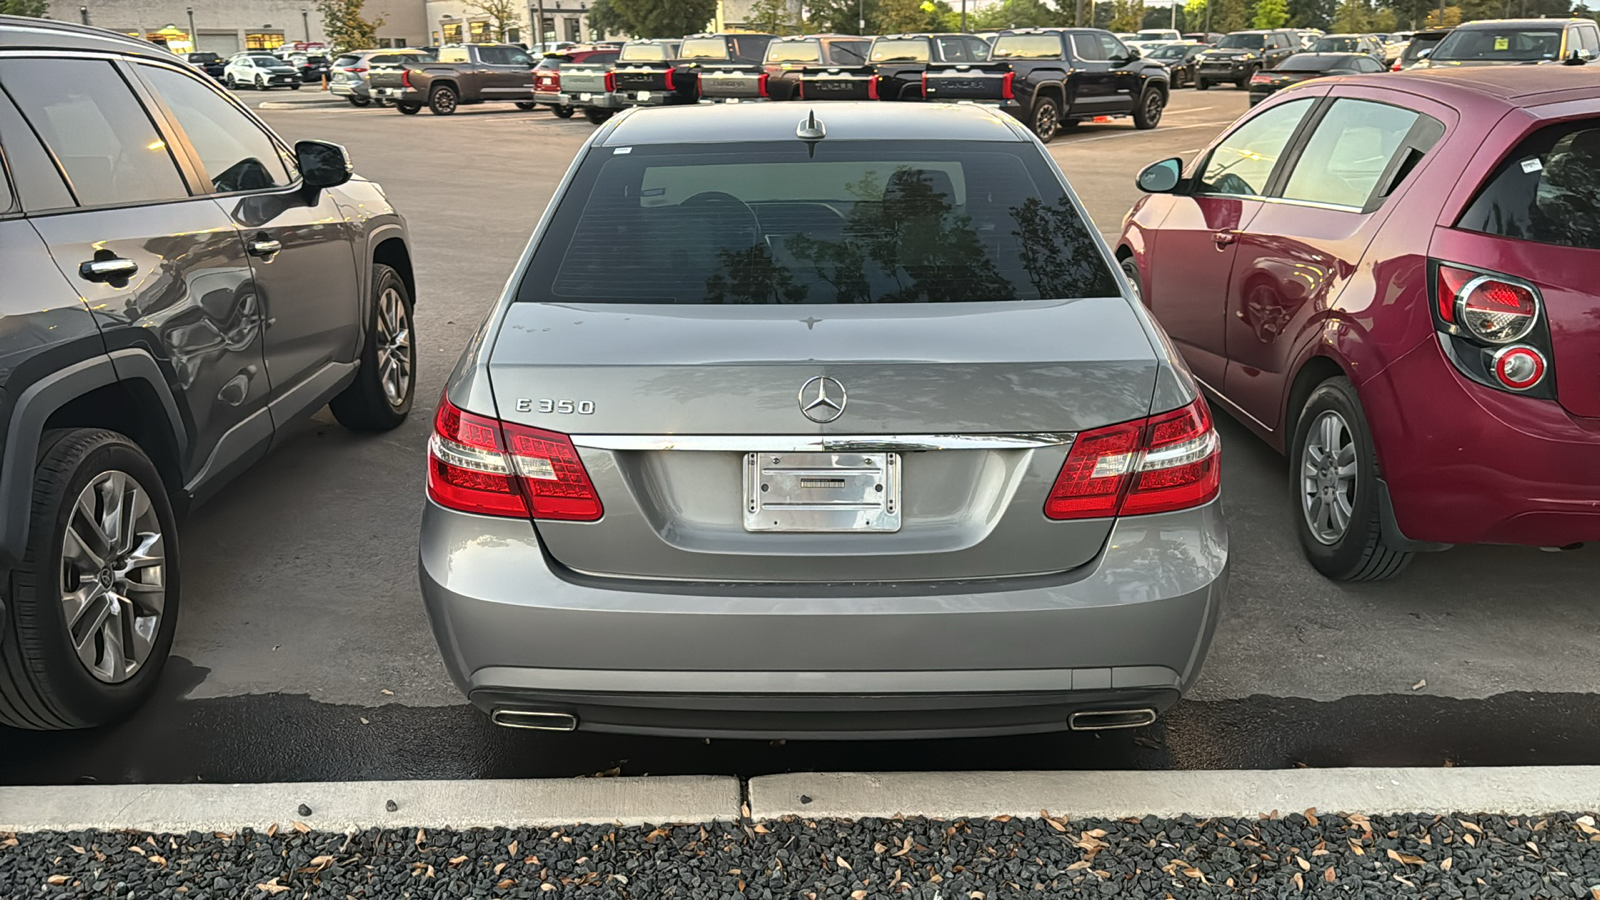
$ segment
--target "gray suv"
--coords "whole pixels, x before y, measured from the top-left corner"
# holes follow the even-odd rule
[[[339,55],[332,63],[329,87],[330,93],[345,97],[352,106],[365,107],[376,100],[378,106],[384,106],[386,101],[372,96],[370,86],[370,71],[372,67],[415,64],[434,60],[434,52],[421,50],[360,50]]]
[[[500,301],[458,366],[435,415],[420,543],[421,588],[447,669],[471,701],[504,726],[752,737],[926,736],[1133,727],[1149,723],[1198,677],[1226,589],[1228,548],[1219,499],[1219,440],[1195,383],[1130,289],[1051,158],[1019,121],[981,106],[839,101],[808,112],[785,103],[629,111],[596,131],[556,195]]]
[[[413,393],[412,272],[406,227],[377,185],[354,177],[342,147],[312,140],[289,146],[209,79],[161,49],[105,30],[0,16],[0,571],[0,724],[41,730],[94,726],[130,713],[154,687],[172,642],[180,598],[181,568],[177,516],[264,456],[299,421],[328,404],[341,423],[359,430],[391,430],[408,416]]]

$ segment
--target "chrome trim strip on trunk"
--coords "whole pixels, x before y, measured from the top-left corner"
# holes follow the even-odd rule
[[[644,451],[677,450],[735,452],[914,452],[942,450],[1013,450],[1069,446],[1076,436],[1072,431],[1010,434],[885,435],[807,435],[793,436],[729,435],[572,435],[571,440],[577,447],[618,451]]]

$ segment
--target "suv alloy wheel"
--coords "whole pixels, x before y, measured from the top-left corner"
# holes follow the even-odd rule
[[[454,113],[458,107],[459,99],[455,90],[447,85],[436,85],[429,94],[429,106],[430,112],[436,115],[449,115]]]

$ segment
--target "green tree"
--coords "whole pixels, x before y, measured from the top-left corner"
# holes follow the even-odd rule
[[[1217,0],[1212,12],[1210,31],[1224,34],[1245,29],[1248,25],[1248,11],[1245,0]]]
[[[385,18],[367,19],[364,15],[364,0],[316,0],[316,7],[323,20],[323,30],[333,47],[342,50],[357,50],[376,47],[376,31],[385,24]]]
[[[1340,0],[1332,24],[1333,32],[1338,33],[1363,33],[1369,30],[1370,10],[1366,0]]]
[[[608,35],[627,32],[627,23],[620,17],[609,0],[593,0],[590,6],[588,21],[592,38],[597,39],[602,39]]]
[[[0,14],[43,18],[48,11],[48,0],[0,0]]]
[[[648,38],[678,37],[703,31],[714,15],[717,0],[611,0],[611,7],[626,24],[623,30],[637,37]]]
[[[754,29],[781,35],[792,33],[795,23],[795,13],[788,0],[757,0],[751,7],[747,16],[747,24]]]
[[[1289,24],[1295,27],[1314,28],[1326,30],[1330,27],[1335,6],[1334,0],[1288,0]],[[1431,0],[1413,0],[1425,5]]]
[[[1144,7],[1143,0],[1112,0],[1112,17],[1108,27],[1112,32],[1135,32],[1142,26],[1144,15]]]
[[[498,40],[505,41],[510,29],[520,25],[523,6],[516,0],[466,0],[465,4],[470,11],[488,17],[492,24],[492,32]],[[542,44],[545,36],[539,34],[534,40]]]
[[[1259,29],[1276,29],[1285,25],[1289,21],[1288,5],[1287,0],[1258,0],[1254,13],[1253,26]]]
[[[921,31],[927,28],[929,19],[928,11],[923,9],[923,0],[882,0],[876,5],[875,16],[868,19],[869,33],[891,34]]]
[[[1452,5],[1444,7],[1442,19],[1439,10],[1435,9],[1430,11],[1427,15],[1425,22],[1426,27],[1430,28],[1445,27],[1453,27],[1462,23],[1462,11],[1460,7]]]
[[[1182,20],[1185,24],[1185,30],[1200,31],[1206,28],[1205,20],[1207,0],[1187,0],[1182,9]]]
[[[1003,2],[974,9],[969,5],[969,29],[976,31],[990,31],[1008,28],[1047,27],[1071,24],[1071,12],[1065,13],[1038,0],[1003,0]]]

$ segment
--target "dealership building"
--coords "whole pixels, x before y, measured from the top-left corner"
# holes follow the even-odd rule
[[[172,52],[211,51],[225,56],[243,50],[267,50],[298,42],[325,42],[326,36],[316,4],[308,0],[110,0],[50,0],[49,18],[82,22],[166,45]],[[405,47],[430,44],[424,0],[367,0],[364,15],[370,19],[383,18],[386,22],[377,31],[379,46]]]

